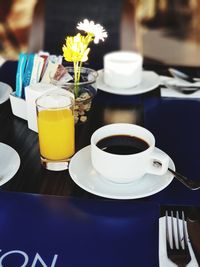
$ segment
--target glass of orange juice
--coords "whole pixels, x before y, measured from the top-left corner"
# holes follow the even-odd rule
[[[37,116],[38,129],[39,143],[41,162],[46,169],[51,170],[58,171],[68,169],[68,165],[71,158],[75,151],[75,137],[74,114],[74,99],[73,94],[62,89],[58,89],[42,95],[36,100]]]

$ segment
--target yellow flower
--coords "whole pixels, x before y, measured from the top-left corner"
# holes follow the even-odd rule
[[[74,36],[70,36],[66,38],[66,45],[63,45],[63,55],[66,61],[72,62],[76,62],[81,61],[79,62],[84,62],[88,60],[88,54],[90,50],[91,49],[86,47],[88,47],[88,39],[84,36],[82,36],[79,32],[78,34]]]
[[[70,36],[66,37],[66,42],[62,47],[64,59],[69,62],[73,62],[74,68],[74,81],[75,85],[74,90],[75,97],[78,97],[79,91],[79,85],[81,74],[80,76],[81,71],[82,63],[88,60],[88,55],[90,51],[90,48],[88,48],[89,44],[93,41],[93,42],[98,44],[99,40],[105,41],[103,40],[107,37],[107,33],[105,30],[100,24],[96,24],[92,21],[88,21],[86,18],[83,22],[78,23],[77,28],[86,32],[86,35],[82,35],[79,33],[74,36]]]

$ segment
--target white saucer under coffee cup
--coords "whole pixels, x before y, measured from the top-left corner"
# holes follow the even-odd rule
[[[132,124],[124,123],[114,123],[102,127],[96,130],[93,134],[91,138],[91,159],[93,167],[100,174],[113,182],[118,183],[128,183],[138,179],[142,177],[147,173],[162,175],[166,173],[168,168],[169,162],[169,158],[164,152],[155,149],[155,139],[152,133],[146,129],[140,126]],[[111,136],[128,136],[128,138],[133,138],[139,139],[145,142],[147,146],[144,150],[134,154],[115,154],[105,151],[105,147],[100,149],[99,145],[99,141]],[[161,163],[161,166],[159,167],[154,166],[154,161],[157,161]]]
[[[136,86],[141,83],[142,77],[142,67],[143,59],[141,55],[141,54],[135,52],[121,51],[115,51],[117,52],[112,52],[105,55],[103,61],[104,59],[104,82],[109,86],[117,88],[124,88],[122,89],[130,88]]]

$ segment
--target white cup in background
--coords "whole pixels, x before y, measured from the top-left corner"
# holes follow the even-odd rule
[[[132,124],[124,123],[114,123],[102,127],[96,130],[93,134],[91,138],[91,159],[93,167],[100,174],[113,182],[118,183],[128,183],[133,181],[142,177],[147,173],[162,175],[166,173],[168,168],[169,162],[169,157],[163,152],[155,149],[155,139],[152,133],[146,129],[140,126]],[[147,146],[144,151],[138,153],[132,154],[114,154],[106,151],[98,147],[97,144],[102,139],[112,136],[122,136],[135,137],[140,139],[145,142]],[[161,163],[161,167],[156,167],[152,162],[157,161]]]
[[[104,58],[104,81],[107,85],[115,88],[119,88],[123,89],[130,88],[136,86],[141,83],[142,75],[142,67],[143,59],[141,55],[141,54],[135,52],[119,51],[115,51],[117,52],[112,52],[105,55]]]

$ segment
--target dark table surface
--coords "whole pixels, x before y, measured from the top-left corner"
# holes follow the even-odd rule
[[[13,178],[1,187],[0,196],[2,200],[0,209],[18,221],[19,231],[23,231],[23,223],[17,218],[17,214],[26,214],[28,205],[33,206],[33,214],[37,214],[37,223],[46,216],[46,211],[51,218],[60,217],[61,221],[54,222],[57,227],[65,228],[59,225],[65,222],[66,229],[80,233],[82,242],[76,235],[75,239],[81,242],[71,243],[73,251],[69,258],[70,266],[79,266],[83,258],[84,266],[158,266],[158,221],[160,205],[200,205],[200,191],[192,191],[174,179],[170,185],[159,193],[142,199],[123,201],[106,199],[89,193],[77,186],[70,177],[68,171],[52,172],[41,168],[38,143],[38,134],[27,128],[27,122],[13,115],[11,111],[10,102],[8,101],[0,105],[0,141],[13,147],[20,154],[21,164],[19,170]],[[183,99],[161,98],[159,87],[148,93],[136,96],[125,96],[113,95],[99,90],[93,102],[92,109],[88,121],[82,125],[76,125],[76,147],[77,151],[90,143],[91,134],[99,127],[117,120],[122,121],[127,117],[127,122],[141,125],[147,128],[155,135],[156,145],[168,154],[173,160],[178,171],[183,174],[195,180],[200,182],[200,125],[198,121],[200,117],[200,99]],[[6,82],[14,87],[16,63],[10,61],[0,69],[0,81]],[[167,74],[167,66],[146,66],[146,69],[154,70],[160,74]],[[10,230],[4,227],[0,234],[3,238],[7,249],[11,249],[5,235]],[[198,75],[198,68],[183,68],[188,72]],[[81,257],[76,259],[74,254],[76,244]],[[4,207],[5,200],[13,207],[9,210]],[[33,215],[28,214],[26,218],[29,225]],[[140,258],[142,248],[146,254],[146,258]],[[70,214],[75,219],[75,227],[70,220]],[[56,212],[51,208],[54,204],[59,207]],[[50,210],[43,210],[47,202]],[[88,261],[89,253],[90,249],[93,255]],[[45,238],[48,243],[48,234],[45,230]],[[103,257],[99,254],[98,250],[102,248]],[[96,256],[100,261],[92,262]],[[67,266],[63,262],[56,266]],[[14,204],[15,200],[19,201],[20,205]],[[90,218],[89,223],[86,223],[85,218]],[[94,238],[98,239],[97,243],[93,244]],[[34,197],[40,204],[33,202]],[[64,239],[73,238],[64,235]],[[16,233],[16,240],[21,239]],[[77,229],[84,230],[81,234]],[[33,251],[33,247],[29,246],[30,251]],[[52,237],[58,243],[57,237]],[[64,244],[68,249],[70,244]],[[19,248],[23,247],[19,241]],[[143,221],[147,222],[146,227]],[[53,221],[50,230],[53,225]]]
[[[149,129],[155,135],[156,141],[156,146],[167,152],[173,160],[178,171],[196,180],[200,179],[199,173],[200,159],[199,153],[200,141],[200,128],[197,117],[200,117],[200,104],[198,99],[191,100],[160,98],[159,93],[159,88],[148,93],[136,96],[124,96],[110,94],[99,90],[93,104],[90,116],[87,122],[81,125],[76,125],[76,149],[77,151],[90,143],[90,138],[95,129],[103,125],[114,122],[127,122],[139,124]],[[28,128],[26,121],[13,115],[11,109],[9,100],[0,106],[0,123],[1,127],[0,136],[0,141],[13,147],[19,153],[21,160],[21,165],[15,177],[0,188],[5,190],[65,196],[77,196],[87,198],[99,198],[86,192],[77,186],[69,176],[68,171],[56,172],[49,171],[42,168],[40,162],[38,142],[38,134]],[[192,192],[175,180],[171,184],[171,185],[160,193],[149,198],[161,201],[199,201],[199,192]],[[1,81],[8,82],[12,87],[15,79],[14,72],[17,63],[12,63],[6,68],[13,68],[9,76],[4,65],[4,71],[0,72]],[[166,74],[167,66],[148,66],[148,69],[153,69],[162,74]],[[186,69],[191,73],[198,72],[197,68]]]

